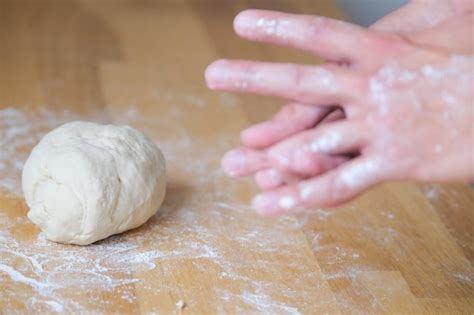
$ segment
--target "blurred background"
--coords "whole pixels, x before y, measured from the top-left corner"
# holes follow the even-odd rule
[[[364,26],[368,26],[380,18],[392,11],[402,6],[408,2],[408,0],[337,0],[338,4],[342,7],[351,20],[356,23]]]

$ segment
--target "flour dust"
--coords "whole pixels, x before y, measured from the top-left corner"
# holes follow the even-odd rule
[[[291,256],[295,248],[306,246],[303,241],[299,244],[292,243],[284,234],[293,228],[298,229],[305,222],[292,218],[283,218],[270,224],[249,215],[253,211],[234,198],[240,185],[225,178],[218,168],[220,155],[227,149],[235,135],[218,135],[214,147],[205,146],[204,139],[195,139],[183,129],[173,138],[155,140],[166,156],[171,172],[182,178],[191,178],[187,186],[171,182],[162,209],[143,226],[130,232],[115,236],[86,247],[58,244],[48,241],[41,232],[35,239],[25,239],[15,234],[19,227],[30,225],[24,213],[8,215],[7,209],[0,205],[0,281],[7,286],[0,294],[5,308],[21,308],[27,312],[88,312],[109,307],[110,301],[101,297],[105,293],[112,295],[125,306],[136,304],[138,292],[158,298],[170,291],[181,292],[186,303],[186,309],[191,309],[196,302],[192,297],[195,290],[179,283],[173,283],[173,277],[178,270],[173,268],[173,261],[191,261],[195,269],[208,277],[214,277],[218,287],[242,287],[242,292],[220,289],[213,293],[226,304],[239,305],[229,310],[257,312],[264,311],[292,314],[297,314],[304,310],[296,301],[309,298],[314,292],[311,283],[321,280],[316,276],[307,277],[302,269],[295,274],[306,278],[299,292],[285,291],[286,286],[277,283],[270,277],[258,280],[247,277],[248,272],[280,273],[283,266],[273,259],[255,260],[251,264],[236,257],[236,253],[245,252],[260,258],[262,253],[297,259]],[[30,150],[46,132],[68,121],[90,118],[68,111],[37,110],[32,112],[11,108],[0,109],[0,191],[9,198],[21,200],[21,170]],[[115,121],[122,124],[147,123],[135,107],[131,106]],[[232,228],[233,222],[241,222],[244,227]],[[215,189],[222,183],[226,183],[226,189]],[[148,279],[148,274],[156,275],[154,282]]]

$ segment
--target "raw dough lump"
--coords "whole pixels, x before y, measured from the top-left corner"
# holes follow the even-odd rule
[[[33,150],[24,167],[22,177],[22,186],[26,201],[30,209],[28,217],[42,229],[48,239],[58,242],[86,245],[115,234],[138,227],[149,219],[159,208],[164,198],[166,182],[165,160],[159,148],[139,131],[127,126],[103,125],[78,121],[65,124],[47,134]]]

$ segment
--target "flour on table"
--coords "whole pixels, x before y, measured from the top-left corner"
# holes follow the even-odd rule
[[[305,241],[294,242],[285,235],[289,230],[301,228],[307,218],[282,218],[273,222],[248,216],[253,210],[232,197],[238,195],[239,184],[226,178],[218,168],[220,155],[236,140],[235,134],[216,135],[213,147],[208,147],[209,140],[192,136],[184,129],[179,129],[174,136],[166,139],[154,139],[165,155],[171,179],[179,179],[169,183],[167,195],[161,210],[141,227],[132,231],[111,237],[86,247],[57,244],[47,240],[42,232],[34,239],[24,239],[15,234],[19,226],[30,224],[23,213],[10,218],[0,204],[0,281],[7,284],[8,289],[0,293],[0,297],[7,309],[20,300],[25,311],[78,313],[107,308],[110,302],[102,298],[104,291],[119,297],[114,303],[133,304],[137,302],[137,290],[151,297],[159,298],[172,290],[192,297],[193,289],[182,283],[174,283],[175,269],[173,260],[188,260],[199,271],[215,278],[216,283],[215,296],[224,303],[216,306],[217,310],[224,305],[242,305],[224,308],[234,312],[251,312],[264,311],[272,313],[295,314],[304,312],[305,307],[297,302],[314,296],[314,284],[322,280],[318,274],[310,275],[298,264],[291,267],[295,270],[292,281],[301,282],[299,291],[288,291],[286,285],[278,284],[272,279],[254,279],[247,276],[251,272],[278,274],[284,266],[273,259],[258,259],[249,264],[247,259],[237,259],[236,254],[255,249],[254,258],[265,253],[296,260],[304,258]],[[0,109],[0,166],[0,188],[3,194],[15,199],[21,198],[21,170],[30,150],[47,131],[72,120],[95,120],[69,111],[56,112],[47,110],[29,112],[18,109]],[[153,128],[157,122],[140,115],[134,107],[129,107],[121,117],[115,117],[114,121],[132,125],[137,122],[142,126]],[[163,113],[163,121],[171,123],[186,114],[174,108],[170,113]],[[191,298],[186,300],[184,308],[192,310],[196,302]],[[234,288],[242,287],[241,292],[216,287],[228,287],[229,281]],[[238,220],[243,227],[232,229],[232,222]],[[227,189],[208,189],[225,183]],[[148,281],[150,277],[159,277],[159,281]],[[185,177],[194,180],[182,182]]]
[[[181,310],[185,308],[186,304],[183,300],[179,300],[176,304],[176,308],[179,310]]]

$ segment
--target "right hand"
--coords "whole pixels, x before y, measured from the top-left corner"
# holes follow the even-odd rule
[[[294,102],[286,105],[272,118],[245,129],[241,134],[241,140],[245,147],[247,158],[259,160],[262,168],[269,167],[268,163],[257,150],[261,151],[293,135],[305,130],[313,129],[323,124],[337,120],[344,119],[344,113],[337,109],[304,104]],[[474,2],[467,0],[414,0],[399,9],[390,13],[373,24],[370,28],[376,30],[401,34],[405,32],[421,31],[432,27],[451,17],[474,9]],[[288,183],[297,182],[305,177],[294,172],[284,172],[271,167],[259,171],[251,168],[239,167],[235,168],[234,165],[228,165],[224,159],[223,167],[230,176],[245,176],[255,172],[255,179],[259,188],[263,190],[269,190]],[[333,156],[321,155],[319,161],[313,161],[318,171],[313,173],[322,173],[335,167],[348,160],[347,156]],[[258,163],[251,164],[256,166]]]

